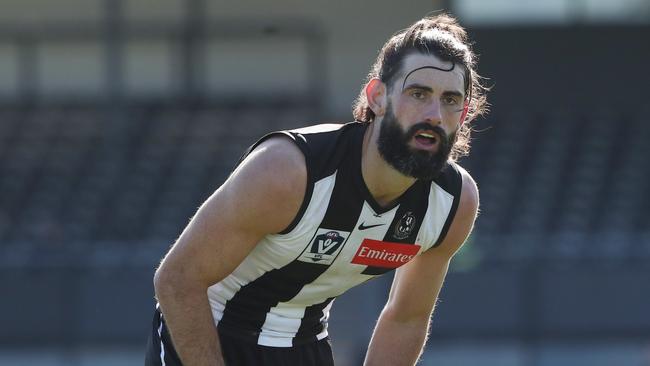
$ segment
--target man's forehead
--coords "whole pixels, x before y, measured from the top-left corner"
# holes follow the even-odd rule
[[[411,83],[428,84],[444,82],[447,88],[456,88],[463,92],[464,89],[464,82],[465,72],[462,66],[456,65],[452,62],[443,60],[436,55],[414,54],[410,54],[404,61],[401,76],[396,82],[405,87]]]

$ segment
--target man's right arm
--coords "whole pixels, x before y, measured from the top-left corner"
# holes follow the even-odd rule
[[[279,232],[288,226],[299,210],[306,189],[307,175],[304,157],[296,145],[287,139],[281,137],[269,139],[256,148],[237,168],[228,179],[200,208],[162,261],[154,276],[155,292],[175,347],[184,365],[223,365],[219,340],[207,296],[207,288],[228,276],[245,258],[260,240],[267,234]]]

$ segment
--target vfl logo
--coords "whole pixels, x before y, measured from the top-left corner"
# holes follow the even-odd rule
[[[314,238],[310,244],[301,255],[298,260],[311,263],[315,263],[329,265],[333,262],[337,255],[340,251],[346,238],[349,233],[320,228],[317,232]]]
[[[409,237],[415,226],[416,220],[414,216],[410,210],[399,220],[395,226],[395,229],[393,235],[396,239],[400,240]]]

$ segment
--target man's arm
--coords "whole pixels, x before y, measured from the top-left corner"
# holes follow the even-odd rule
[[[272,138],[258,146],[238,167],[223,185],[202,205],[164,259],[154,275],[155,292],[175,347],[184,365],[224,365],[217,332],[207,297],[207,288],[228,276],[242,262],[263,236],[284,230],[294,218],[302,202],[306,188],[307,175],[304,157],[298,148],[286,138]]]
[[[465,241],[472,229],[478,209],[478,191],[475,183],[469,175],[463,171],[463,186],[458,209],[447,235],[440,245],[425,252],[397,270],[390,292],[389,298],[379,318],[368,349],[365,362],[365,366],[388,365],[394,366],[405,365],[415,365],[420,356],[427,337],[430,318],[449,266],[449,261]]]

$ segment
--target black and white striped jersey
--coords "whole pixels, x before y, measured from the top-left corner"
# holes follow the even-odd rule
[[[348,289],[402,265],[429,248],[437,246],[443,239],[455,214],[460,194],[462,179],[457,167],[451,163],[434,181],[417,181],[390,207],[380,207],[368,191],[361,174],[361,153],[363,137],[368,123],[354,122],[342,125],[331,124],[273,133],[264,137],[249,149],[248,153],[261,142],[272,136],[284,135],[292,139],[305,155],[307,167],[308,184],[304,200],[297,216],[284,232],[266,236],[230,275],[207,290],[214,319],[220,332],[265,346],[286,347],[325,338],[327,334],[327,320],[334,299]]]

